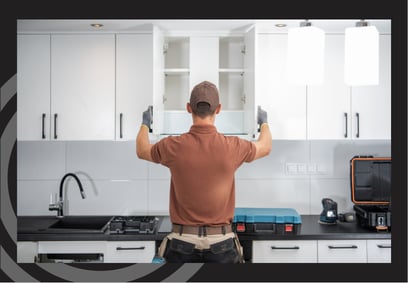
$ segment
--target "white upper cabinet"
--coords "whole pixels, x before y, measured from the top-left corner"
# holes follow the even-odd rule
[[[256,57],[257,68],[256,71],[256,105],[260,105],[268,113],[268,122],[274,139],[282,139],[286,140],[301,139],[306,139],[306,86],[292,84],[287,81],[286,76],[287,34],[278,34],[258,33],[258,45]]]
[[[355,139],[391,139],[391,35],[380,34],[380,41],[379,84],[375,86],[366,86],[352,87],[351,93],[352,97],[352,111],[353,121],[352,130],[353,128],[352,137]]]
[[[102,32],[76,33],[72,31],[48,34],[18,33],[17,52],[17,139],[22,140],[134,140],[140,127],[143,111],[153,104],[153,122],[151,134],[156,138],[162,135],[186,133],[192,124],[192,117],[186,110],[192,88],[198,83],[205,80],[213,82],[219,88],[221,111],[214,121],[218,131],[227,135],[239,135],[245,138],[256,139],[258,134],[257,107],[261,106],[268,114],[268,121],[274,139],[287,140],[391,140],[391,35],[387,31],[380,34],[379,85],[351,87],[344,84],[344,31],[327,32],[325,40],[324,80],[322,85],[296,85],[287,81],[286,67],[287,63],[288,36],[285,32],[277,33],[275,27],[266,27],[256,22],[239,29],[179,30],[152,24],[134,32]]]
[[[17,93],[18,97],[17,102],[17,140],[50,140],[50,35],[32,34],[28,35],[18,35],[17,40]]]
[[[115,34],[57,34],[51,36],[51,127],[53,128],[52,139],[59,140],[113,140],[115,124]]]
[[[116,115],[116,140],[134,140],[136,136],[142,121],[142,112],[146,110],[153,102],[153,36],[151,32],[147,34],[118,34],[116,37]]]
[[[373,86],[367,86],[349,87],[344,84],[344,34],[332,35],[326,35],[325,77],[323,85],[319,86],[308,86],[307,103],[307,112],[308,116],[307,125],[309,139],[391,139],[391,64],[390,47],[391,39],[389,35],[380,35],[380,68],[379,85]]]
[[[325,44],[324,73],[323,85],[308,86],[307,91],[307,139],[346,139],[351,137],[351,122],[352,116],[350,111],[351,101],[350,88],[344,82],[344,34],[326,34]]]
[[[197,84],[205,80],[212,82],[218,87],[220,95],[220,102],[222,106],[220,114],[216,118],[215,123],[219,132],[234,135],[250,135],[255,131],[254,112],[254,100],[255,66],[254,60],[255,52],[255,29],[251,29],[246,35],[232,36],[219,36],[216,32],[212,35],[196,35],[174,36],[158,36],[157,41],[163,40],[164,59],[160,60],[160,64],[164,64],[163,78],[164,82],[164,90],[161,102],[159,92],[155,96],[153,109],[163,109],[163,119],[156,117],[161,113],[154,112],[154,124],[163,121],[162,131],[157,131],[158,127],[154,125],[154,133],[165,135],[186,133],[192,124],[191,114],[186,111],[186,105],[189,100],[192,88]]]

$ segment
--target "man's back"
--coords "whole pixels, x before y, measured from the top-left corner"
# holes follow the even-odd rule
[[[168,137],[155,144],[152,149],[152,155],[153,161],[169,167],[171,174],[170,203],[170,215],[173,223],[188,225],[219,225],[231,223],[234,211],[235,199],[235,191],[234,174],[237,168],[244,162],[249,162],[253,160],[255,155],[255,148],[251,142],[235,137],[227,137],[218,133],[214,125],[193,125],[188,133],[175,137]]]

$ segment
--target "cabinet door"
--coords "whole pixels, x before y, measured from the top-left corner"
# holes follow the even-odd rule
[[[38,254],[62,254],[66,253],[68,254],[95,253],[99,253],[104,254],[106,249],[106,241],[39,241],[38,244]]]
[[[38,242],[20,241],[18,242],[17,243],[17,263],[32,263],[36,262],[36,260],[38,252]]]
[[[17,93],[18,97],[17,102],[17,136],[18,140],[50,140],[50,35],[17,35]]]
[[[151,263],[155,254],[155,241],[109,241],[107,243],[106,252],[104,260],[105,263]]]
[[[115,39],[114,34],[59,34],[61,35],[51,35],[51,112],[52,118],[51,122],[53,130],[52,138],[60,140],[114,140],[115,102]]]
[[[164,65],[165,59],[163,50],[164,46],[164,37],[162,32],[157,26],[153,26],[153,95],[153,133],[157,135],[163,133],[164,111],[164,104],[165,82]]]
[[[367,262],[370,263],[391,263],[391,240],[367,240]]]
[[[301,263],[299,262],[308,263],[317,263],[317,241],[310,240],[302,241],[287,240],[279,241],[274,241],[253,241],[253,249],[252,262],[255,263]]]
[[[287,38],[287,34],[258,34],[258,47],[256,57],[257,62],[256,77],[257,81],[256,90],[256,105],[260,105],[268,114],[268,120],[272,134],[274,139],[306,139],[306,87],[288,83],[286,77]]]
[[[344,35],[340,34],[327,34],[326,37],[324,81],[322,85],[310,86],[307,87],[307,135],[308,139],[351,139],[351,126],[350,99],[350,88],[344,84]]]
[[[318,240],[318,262],[321,263],[357,263],[355,262],[366,263],[367,261],[367,253],[366,240]]]
[[[142,112],[146,110],[148,106],[153,104],[153,41],[152,34],[118,34],[116,37],[116,127],[116,140],[134,140],[136,136],[142,121]]]
[[[257,70],[255,69],[256,65],[257,39],[257,30],[255,25],[245,34],[244,39],[245,48],[244,63],[244,76],[243,95],[244,103],[243,107],[244,113],[244,119],[243,132],[254,138],[257,133],[257,127],[255,99],[256,83],[256,74]]]
[[[380,49],[379,84],[375,86],[366,86],[352,87],[352,113],[354,121],[353,122],[353,138],[364,139],[391,139],[391,35],[380,35]]]

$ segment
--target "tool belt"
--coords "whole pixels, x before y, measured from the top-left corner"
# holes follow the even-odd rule
[[[227,233],[231,233],[232,229],[231,225],[217,226],[191,226],[185,225],[173,224],[172,227],[172,232],[179,233],[181,236],[183,233],[188,234],[192,234],[200,236],[214,235],[221,234],[225,235]]]

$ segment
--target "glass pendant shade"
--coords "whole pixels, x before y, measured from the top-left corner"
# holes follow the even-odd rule
[[[302,26],[304,27],[293,28],[289,29],[288,34],[287,72],[287,81],[295,84],[312,85],[323,84],[324,60],[325,34],[323,30],[319,28],[311,26]]]
[[[375,26],[361,26],[359,27],[351,27],[345,29],[345,57],[344,74],[345,84],[352,86],[373,85],[377,85],[379,82],[379,33]]]

